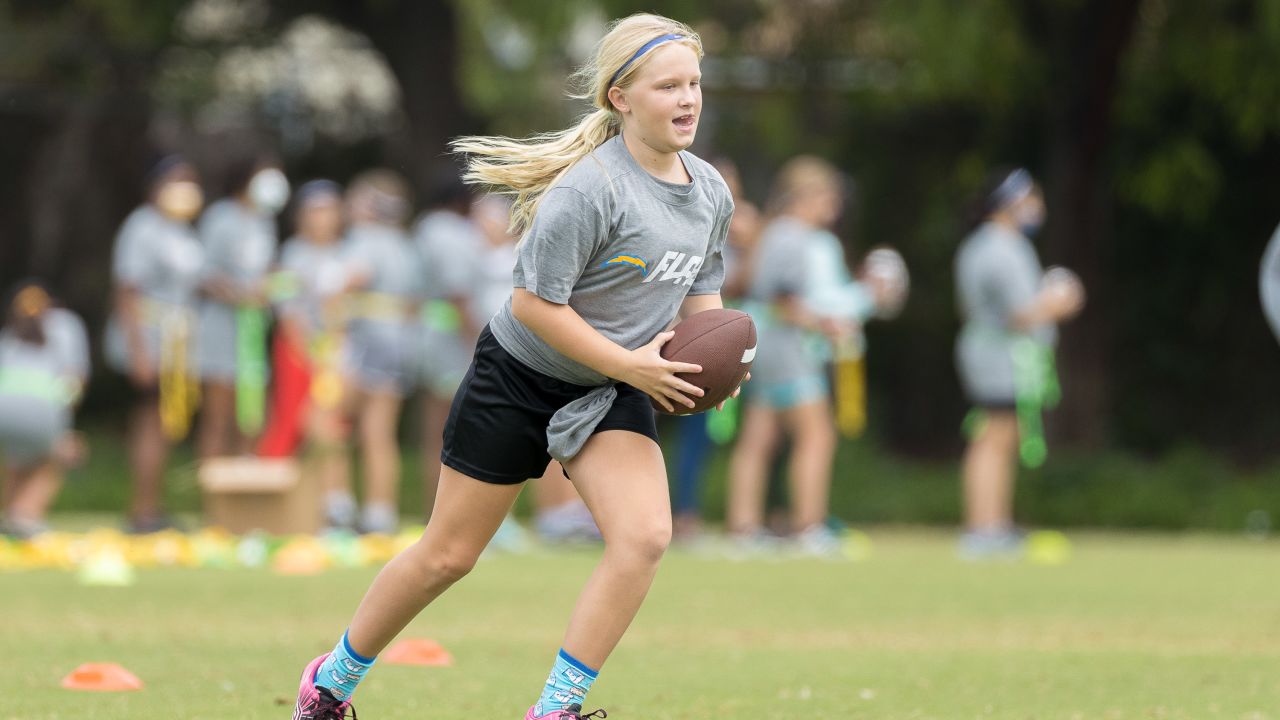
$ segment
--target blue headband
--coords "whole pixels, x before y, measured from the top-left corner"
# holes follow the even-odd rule
[[[648,42],[636,51],[614,74],[610,80],[609,86],[612,87],[621,75],[633,62],[658,45],[673,40],[682,40],[686,38],[678,34],[666,34],[653,39]]]
[[[1012,172],[997,188],[992,194],[991,198],[996,209],[1002,209],[1022,199],[1031,193],[1034,188],[1034,180],[1027,170],[1019,168]]]
[[[314,179],[303,184],[295,190],[294,199],[295,205],[300,208],[310,205],[317,200],[325,198],[340,199],[342,194],[342,189],[339,184],[327,179]]]

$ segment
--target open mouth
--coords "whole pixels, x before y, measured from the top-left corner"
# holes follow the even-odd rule
[[[681,132],[691,132],[695,128],[697,120],[695,115],[691,114],[687,114],[676,118],[672,121],[677,130]]]

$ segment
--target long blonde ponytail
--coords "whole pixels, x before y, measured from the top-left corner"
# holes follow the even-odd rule
[[[480,136],[462,137],[450,142],[451,151],[467,155],[467,169],[463,177],[466,182],[483,186],[514,197],[511,213],[511,231],[522,235],[531,224],[543,195],[551,188],[577,163],[606,141],[621,132],[621,117],[607,97],[611,87],[627,88],[648,57],[647,53],[635,56],[652,41],[667,35],[679,36],[668,41],[688,45],[701,59],[703,52],[699,36],[683,23],[652,14],[637,14],[614,22],[597,46],[594,57],[573,75],[582,92],[570,96],[590,101],[595,109],[566,130],[535,135],[524,139]]]

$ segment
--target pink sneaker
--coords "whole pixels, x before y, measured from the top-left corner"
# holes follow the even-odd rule
[[[590,718],[607,718],[607,712],[603,709],[599,709],[589,714],[585,715],[581,715],[581,706],[577,705],[573,705],[563,710],[556,710],[540,716],[534,715],[536,706],[530,708],[525,716],[525,720],[587,720]]]
[[[302,673],[298,697],[293,714],[293,720],[342,720],[348,717],[347,711],[349,710],[351,720],[356,720],[356,712],[349,702],[339,701],[331,696],[327,690],[318,690],[315,685],[315,679],[322,664],[329,656],[329,652],[312,660]]]

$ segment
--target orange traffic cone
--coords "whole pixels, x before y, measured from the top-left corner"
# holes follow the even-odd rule
[[[380,656],[381,661],[388,664],[448,667],[453,664],[453,658],[441,645],[433,640],[422,638],[409,638],[401,641]]]
[[[141,680],[118,664],[110,663],[88,663],[80,666],[62,680],[61,686],[66,689],[109,692],[141,690],[144,686]]]

